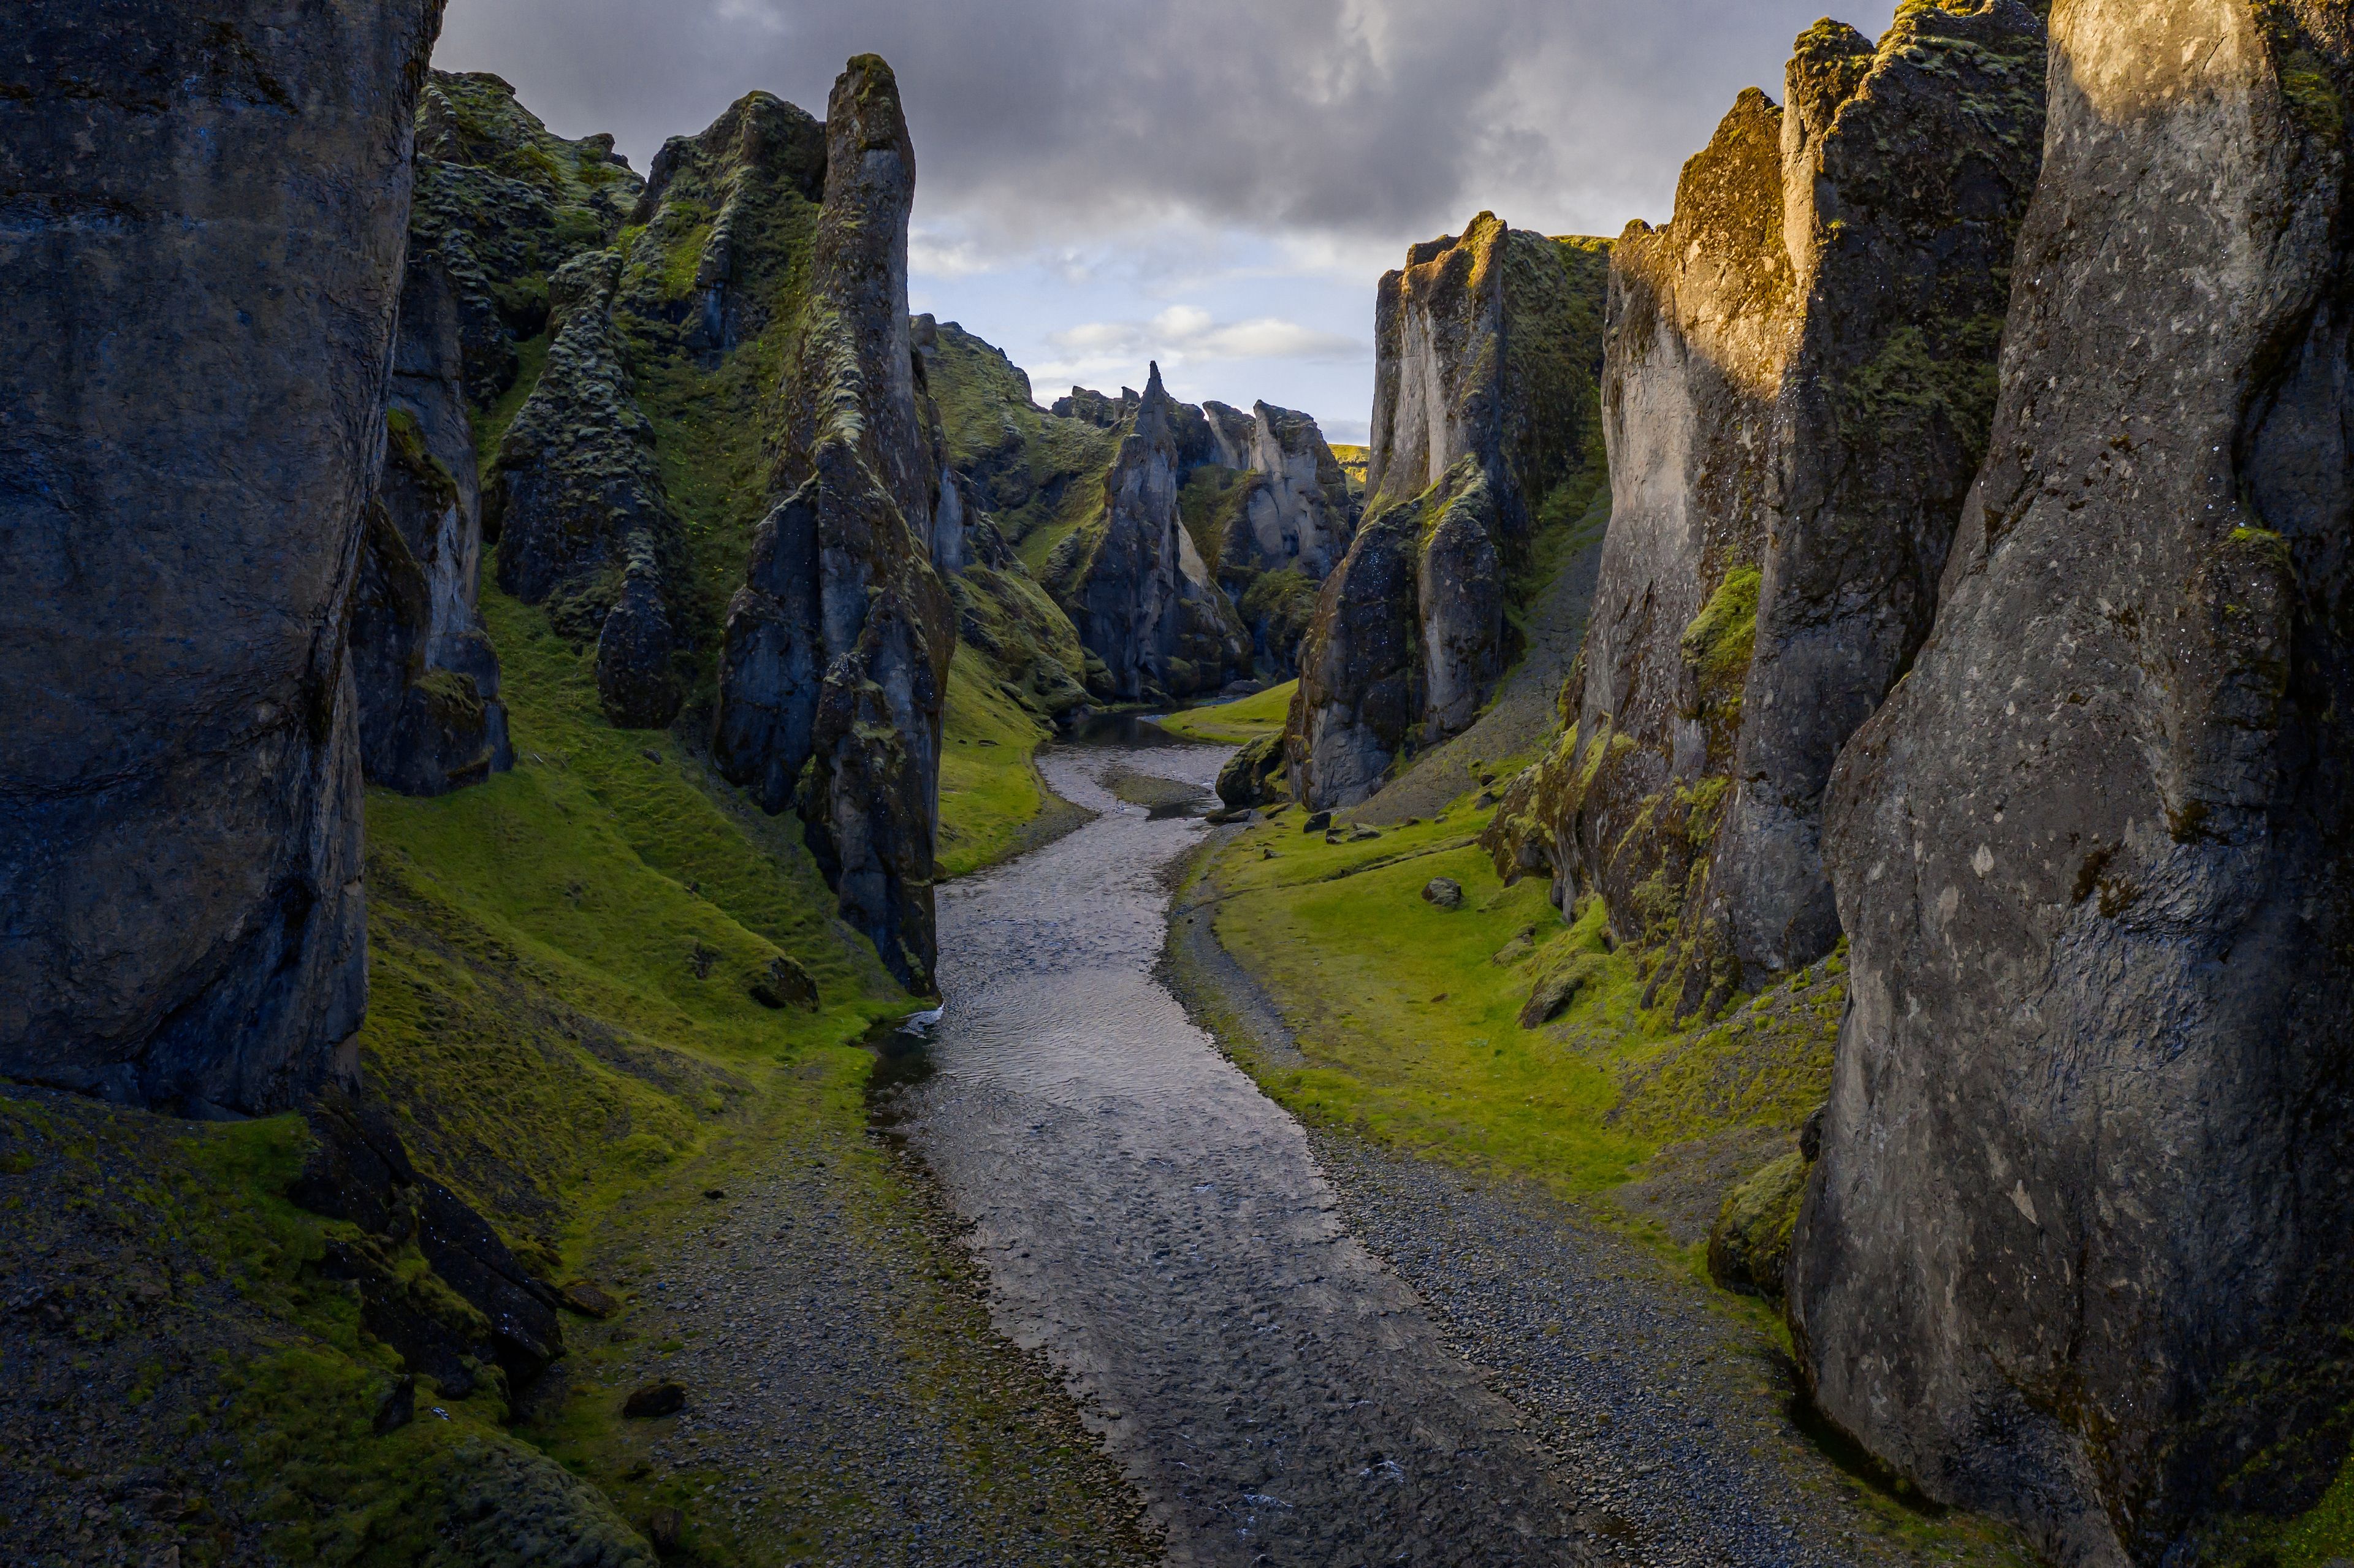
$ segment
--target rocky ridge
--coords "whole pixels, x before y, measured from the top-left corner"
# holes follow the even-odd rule
[[[1601,362],[1600,287],[1608,248],[1597,241],[1544,239],[1483,214],[1462,234],[1413,248],[1405,269],[1384,278],[1377,317],[1377,383],[1364,524],[1325,586],[1300,654],[1301,684],[1285,744],[1296,797],[1320,809],[1359,804],[1377,790],[1400,758],[1469,728],[1517,652],[1507,617],[1515,578],[1530,568],[1539,525],[1581,513],[1599,475],[1595,376]]]
[[[2308,1508],[2345,1459],[2353,1403],[2354,1046],[2343,1006],[2349,902],[2348,568],[2346,94],[2354,84],[2345,7],[2222,0],[2164,8],[2094,0],[2053,9],[2050,154],[2022,235],[1992,437],[1943,576],[1935,627],[1906,681],[1849,745],[1833,779],[1824,844],[1853,958],[1853,1001],[1789,1277],[1793,1334],[1820,1407],[1934,1497],[2012,1516],[2062,1563],[2151,1563],[2232,1555],[2235,1523]]]
[[[828,103],[824,194],[808,270],[809,302],[786,377],[783,449],[769,486],[775,506],[755,532],[745,583],[727,607],[714,747],[722,770],[774,812],[797,802],[812,851],[836,888],[843,919],[873,939],[887,968],[914,991],[929,991],[936,955],[932,895],[942,713],[956,629],[954,605],[932,562],[943,463],[922,392],[907,302],[907,236],[915,180],[915,157],[890,68],[875,56],[853,59]]]
[[[1550,874],[1558,901],[1598,892],[1618,940],[1659,948],[1652,993],[1685,1013],[1720,1007],[1739,990],[1821,958],[1840,936],[1819,851],[1821,795],[1839,748],[1884,697],[1926,634],[1948,542],[1984,444],[2011,248],[2041,157],[2043,32],[2033,12],[2009,0],[1907,8],[1879,45],[1828,21],[1804,34],[1787,72],[1788,111],[1751,89],[1684,171],[1671,226],[1631,228],[1613,254],[1604,401],[1615,506],[1593,620],[1562,703],[1566,733],[1549,757],[1514,784],[1487,842],[1507,874]]]
[[[0,238],[0,319],[16,344],[0,379],[0,560],[13,587],[0,644],[0,685],[24,695],[0,749],[0,895],[10,913],[0,964],[0,1073],[136,1103],[264,1113],[292,1105],[325,1076],[366,1005],[357,705],[346,649],[349,606],[377,477],[410,189],[411,116],[440,15],[435,0],[366,0],[285,26],[273,7],[109,4],[99,26],[86,5],[35,0],[14,16],[13,40],[40,72],[0,96],[0,204],[19,216]]]

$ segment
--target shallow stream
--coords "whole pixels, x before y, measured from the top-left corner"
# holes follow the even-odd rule
[[[1222,1055],[1155,976],[1176,869],[1206,830],[1193,813],[1123,803],[1106,782],[1125,772],[1198,786],[1205,801],[1226,750],[1178,743],[1135,725],[1041,757],[1054,789],[1101,816],[1074,834],[1004,867],[943,889],[939,902],[945,1009],[928,1051],[932,1069],[895,1107],[903,1129],[938,1176],[992,1277],[1000,1327],[1054,1361],[1166,1531],[1171,1562],[1184,1563],[1544,1563],[1586,1560],[1570,1510],[1522,1434],[1515,1415],[1441,1340],[1415,1295],[1345,1231],[1303,1129]]]

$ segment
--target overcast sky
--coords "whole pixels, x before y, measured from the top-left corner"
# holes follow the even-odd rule
[[[1370,415],[1374,283],[1412,242],[1455,231],[1484,207],[1521,228],[1616,235],[1629,219],[1670,217],[1676,173],[1745,85],[1763,86],[1777,99],[1791,40],[1820,15],[1821,0],[451,0],[437,65],[498,72],[560,134],[610,131],[641,172],[666,136],[698,132],[743,92],[763,88],[822,116],[830,85],[849,55],[877,51],[896,67],[918,154],[913,303],[1006,347],[1047,402],[1076,380],[1112,392],[1158,357],[1172,391],[1189,400],[1268,401],[1314,413],[1333,440],[1363,440]],[[1835,14],[1874,35],[1890,22],[1893,0],[1872,0]]]

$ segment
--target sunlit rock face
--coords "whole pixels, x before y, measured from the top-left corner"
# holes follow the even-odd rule
[[[894,75],[877,57],[855,58],[833,88],[826,122],[823,196],[810,259],[802,331],[784,380],[781,455],[772,480],[775,507],[756,531],[746,580],[727,609],[714,747],[723,770],[774,811],[797,804],[811,849],[836,891],[843,917],[873,939],[886,966],[913,991],[928,991],[937,958],[933,892],[940,738],[946,683],[956,636],[956,609],[931,559],[944,463],[922,398],[907,296],[907,229],[917,168]]]
[[[1533,538],[1553,498],[1570,494],[1599,467],[1595,377],[1601,359],[1600,296],[1609,247],[1598,241],[1545,239],[1483,214],[1461,235],[1413,248],[1406,267],[1383,280],[1377,315],[1377,385],[1364,523],[1325,587],[1299,658],[1301,681],[1286,746],[1296,793],[1319,809],[1356,804],[1376,790],[1401,757],[1469,728],[1516,652],[1507,617],[1511,578],[1529,567]]]
[[[2344,1461],[2354,1383],[2354,1030],[2345,1004],[2354,945],[2354,734],[2349,375],[2345,7],[2078,0],[2053,8],[2049,156],[2021,239],[1988,455],[1946,564],[1934,630],[1907,678],[1848,747],[1832,780],[1824,845],[1851,951],[1853,990],[1818,1170],[1794,1245],[1789,1311],[1807,1378],[1823,1411],[1936,1498],[2009,1515],[2062,1563],[2184,1562],[2218,1515],[2292,1513],[2310,1504]]]
[[[23,0],[8,15],[10,48],[42,63],[24,92],[0,96],[0,328],[10,345],[0,370],[0,690],[11,694],[0,769],[0,1074],[196,1113],[272,1111],[295,1103],[326,1075],[366,1006],[360,758],[346,624],[377,476],[411,185],[412,116],[442,9],[437,0],[357,0],[333,7]]]
[[[1604,397],[1614,508],[1588,638],[1562,702],[1568,730],[1554,752],[1514,785],[1488,842],[1506,875],[1548,874],[1561,901],[1588,890],[1605,898],[1617,938],[1664,948],[1651,995],[1688,1015],[1823,957],[1840,934],[1820,846],[1822,796],[1840,748],[1884,698],[1927,634],[1946,552],[1986,442],[2013,250],[2042,154],[2045,41],[2041,23],[2012,0],[1908,8],[1880,44],[1829,21],[1801,36],[1787,72],[1787,108],[1747,91],[1684,173],[1671,226],[1631,228],[1614,251]]]

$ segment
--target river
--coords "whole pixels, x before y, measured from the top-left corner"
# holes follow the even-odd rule
[[[998,1326],[1020,1344],[1047,1353],[1165,1531],[1176,1563],[1546,1563],[1588,1560],[1566,1504],[1520,1431],[1517,1414],[1443,1342],[1413,1292],[1345,1230],[1303,1129],[1225,1058],[1155,976],[1174,874],[1206,830],[1195,813],[1123,803],[1106,782],[1124,771],[1194,785],[1207,797],[1225,750],[1170,742],[1136,725],[1105,741],[1049,750],[1040,763],[1054,789],[1101,816],[1053,845],[940,893],[941,977],[947,1005],[929,1047],[930,1073],[895,1107],[903,1130],[936,1174],[992,1278]]]

